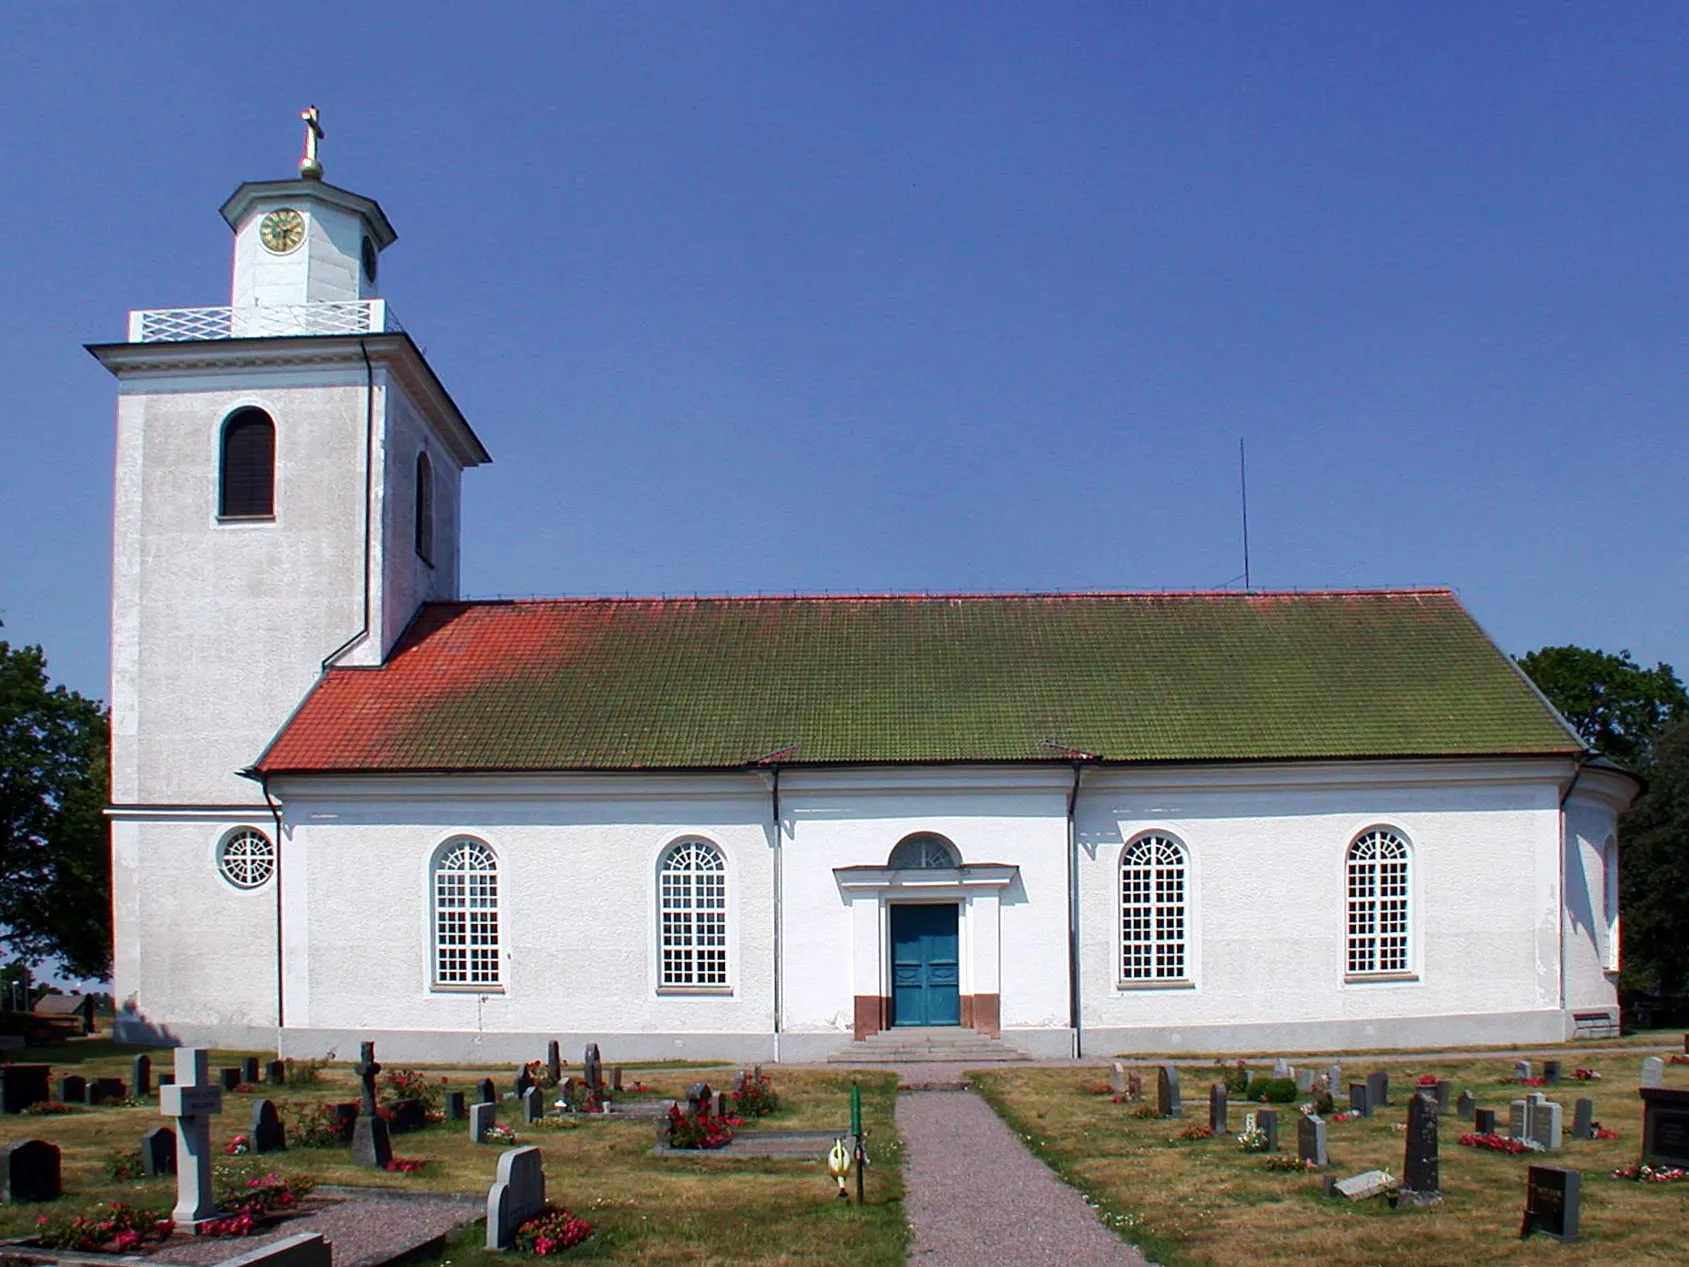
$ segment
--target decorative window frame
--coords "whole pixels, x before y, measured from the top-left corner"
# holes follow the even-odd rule
[[[727,850],[719,841],[701,833],[687,832],[669,839],[657,853],[653,870],[654,891],[653,896],[654,923],[652,932],[654,992],[660,996],[726,997],[735,994],[734,972],[737,959],[734,948],[737,921],[735,876]],[[719,946],[697,945],[698,913],[696,880],[688,888],[688,906],[669,908],[669,875],[719,875],[720,885],[719,906],[705,909],[704,914],[720,916]],[[720,866],[717,871],[674,872],[668,864],[680,851],[697,846],[714,854]],[[671,949],[693,951],[692,981],[671,980],[666,952]],[[719,981],[697,981],[697,951],[720,951]],[[686,915],[688,945],[667,946],[669,924],[665,917]]]
[[[219,524],[234,525],[270,524],[277,521],[280,498],[280,465],[278,458],[280,443],[280,430],[271,411],[260,403],[248,401],[233,405],[223,416],[215,431],[213,520]],[[249,415],[260,415],[270,428],[270,509],[263,513],[232,513],[225,510],[225,498],[228,473],[228,440],[231,426]]]
[[[240,893],[251,893],[266,888],[275,878],[279,863],[277,846],[266,831],[248,824],[242,824],[226,830],[218,837],[214,850],[214,862],[219,875],[228,887]],[[254,852],[249,845],[253,838],[263,843],[263,852]],[[242,845],[238,851],[231,853],[231,845]],[[256,870],[263,872],[255,879],[251,878]]]
[[[427,896],[429,963],[429,990],[435,993],[501,994],[506,992],[505,965],[506,923],[502,887],[501,853],[481,835],[459,832],[447,836],[428,854],[427,877]],[[441,876],[448,873],[441,866],[455,849],[470,846],[479,847],[491,861],[491,868],[461,868],[466,878],[460,908],[465,916],[462,927],[463,979],[448,979],[442,965],[442,931]],[[492,878],[490,947],[485,938],[484,924],[481,942],[477,945],[469,915],[475,908],[469,905],[471,895],[467,877],[490,874]],[[492,979],[475,980],[475,950],[491,950]]]
[[[950,837],[936,831],[922,830],[909,833],[900,838],[889,854],[886,866],[894,870],[931,871],[935,870],[954,871],[962,867],[962,855],[960,849]],[[935,849],[941,850],[946,857],[942,863],[936,861]],[[909,861],[917,848],[922,855],[914,862]]]
[[[1195,917],[1193,852],[1181,834],[1164,827],[1148,827],[1133,833],[1122,845],[1112,869],[1112,906],[1114,914],[1114,971],[1118,990],[1195,989]],[[1177,902],[1163,902],[1156,865],[1134,866],[1134,870],[1150,871],[1149,940],[1128,943],[1126,924],[1126,876],[1129,856],[1151,841],[1160,841],[1177,852],[1179,869]],[[1129,944],[1147,947],[1155,971],[1158,949],[1164,940],[1170,944],[1175,939],[1157,936],[1163,926],[1163,909],[1173,910],[1176,905],[1179,935],[1177,972],[1164,975],[1128,976],[1126,960]]]
[[[1420,939],[1416,931],[1422,918],[1417,848],[1412,834],[1394,822],[1371,822],[1351,834],[1341,856],[1341,960],[1344,984],[1359,984],[1419,981],[1417,958]],[[1370,895],[1363,893],[1358,900],[1371,904],[1370,930],[1357,931],[1354,919],[1356,913],[1355,872],[1357,850],[1375,837],[1389,837],[1403,849],[1399,859],[1383,858],[1372,860],[1374,869]],[[1375,942],[1371,967],[1356,967],[1356,944],[1369,939]],[[1401,879],[1384,892],[1381,881],[1390,877],[1379,874],[1378,867],[1400,861]],[[1384,903],[1400,902],[1399,932],[1393,922],[1387,929],[1380,924],[1383,916],[1390,914]],[[1399,953],[1381,954],[1384,941],[1400,937]]]

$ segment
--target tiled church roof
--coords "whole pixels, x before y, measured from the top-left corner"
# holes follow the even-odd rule
[[[329,670],[258,763],[262,771],[513,771],[723,768],[744,766],[777,751],[785,764],[1067,760],[1076,751],[1119,762],[1576,753],[1582,746],[1446,590],[1348,592],[749,598],[458,602],[425,606],[384,667]]]

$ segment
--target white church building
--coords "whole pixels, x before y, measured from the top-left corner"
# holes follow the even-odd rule
[[[616,1058],[826,1059],[904,1034],[969,1031],[1032,1056],[1548,1042],[1617,1024],[1617,821],[1635,781],[1599,763],[1447,590],[484,601],[458,597],[462,476],[490,456],[414,341],[387,314],[376,276],[395,231],[376,202],[326,183],[313,162],[299,179],[242,184],[221,208],[234,236],[230,306],[133,312],[126,340],[90,348],[118,382],[111,703],[115,966],[120,1035],[318,1055],[374,1038],[384,1059],[512,1061],[594,1040]]]

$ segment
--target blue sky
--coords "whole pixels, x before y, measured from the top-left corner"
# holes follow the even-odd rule
[[[44,643],[56,677],[106,695],[113,383],[79,345],[121,337],[126,309],[227,303],[229,237],[216,208],[239,181],[291,175],[306,103],[323,109],[327,178],[379,200],[402,235],[383,260],[383,290],[475,424],[496,462],[467,476],[463,584],[468,595],[1214,588],[1238,578],[1237,441],[1249,443],[1253,581],[1263,588],[1451,584],[1506,650],[1572,641],[1689,667],[1689,506],[1683,418],[1689,400],[1687,7],[1680,4],[759,4],[461,6],[445,4],[10,6],[0,18],[0,615],[7,640]]]

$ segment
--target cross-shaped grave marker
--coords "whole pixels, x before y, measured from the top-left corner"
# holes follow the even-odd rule
[[[375,1079],[383,1068],[374,1058],[374,1042],[362,1042],[361,1047],[361,1060],[354,1070],[360,1079],[362,1099],[361,1112],[354,1125],[352,1164],[385,1168],[392,1158],[392,1150],[386,1121],[377,1114]]]
[[[174,1119],[177,1142],[177,1202],[172,1215],[176,1226],[190,1230],[218,1216],[212,1195],[211,1117],[222,1110],[222,1089],[210,1082],[208,1050],[197,1048],[178,1048],[175,1053],[175,1083],[159,1088],[161,1115]]]

